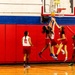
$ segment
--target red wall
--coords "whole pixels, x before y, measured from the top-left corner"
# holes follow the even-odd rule
[[[1,63],[5,62],[5,54],[6,56],[5,52],[6,54],[5,45],[5,25],[0,25],[0,61]]]
[[[45,50],[43,54],[42,53],[43,58],[40,58],[38,55],[39,52],[41,51],[45,44],[45,34],[42,34],[42,26],[40,25],[23,25],[19,24],[17,25],[15,24],[11,25],[13,24],[8,25],[0,24],[0,63],[16,63],[23,62],[23,52],[21,40],[23,36],[24,31],[27,30],[30,32],[30,36],[31,36],[34,47],[33,45],[30,57],[30,62],[49,62],[47,61],[52,62],[56,62],[58,61],[54,61],[53,58],[52,58],[48,55],[50,54],[49,52],[49,48]],[[66,25],[65,28],[66,33],[68,40],[68,53],[69,59],[67,60],[71,61],[72,53],[73,52],[72,47],[72,40],[71,38],[73,34],[72,32],[73,31],[74,33],[75,27],[75,26],[71,26],[70,24],[69,29]],[[62,55],[61,51],[58,57],[59,61],[63,61],[65,56],[66,55]],[[59,36],[59,33],[57,27],[55,30],[56,34],[55,35],[56,39],[55,37],[56,40]],[[55,49],[55,53],[57,51],[56,47]],[[70,29],[72,30],[71,32]]]

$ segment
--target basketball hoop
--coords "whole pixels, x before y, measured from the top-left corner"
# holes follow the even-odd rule
[[[67,8],[57,8],[57,10],[58,16],[63,17],[64,16],[64,12],[66,9]],[[63,12],[61,13],[62,10],[64,10]]]

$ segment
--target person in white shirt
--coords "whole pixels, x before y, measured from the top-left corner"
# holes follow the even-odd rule
[[[26,31],[25,30],[24,35],[22,39],[23,52],[24,56],[24,67],[30,67],[28,62],[29,60],[29,55],[30,57],[32,43],[31,38],[29,35],[29,33],[30,32]]]

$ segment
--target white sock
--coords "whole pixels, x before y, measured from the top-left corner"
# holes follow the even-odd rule
[[[65,53],[65,52],[62,48],[61,51],[64,55]]]
[[[65,59],[68,59],[66,56]]]

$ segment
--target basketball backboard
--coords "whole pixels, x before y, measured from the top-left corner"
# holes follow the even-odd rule
[[[74,16],[74,5],[73,7],[74,3],[74,0],[42,0],[42,14],[45,15],[50,15],[52,13],[50,12],[55,12],[56,16],[59,16],[59,13],[61,15],[70,16]]]

